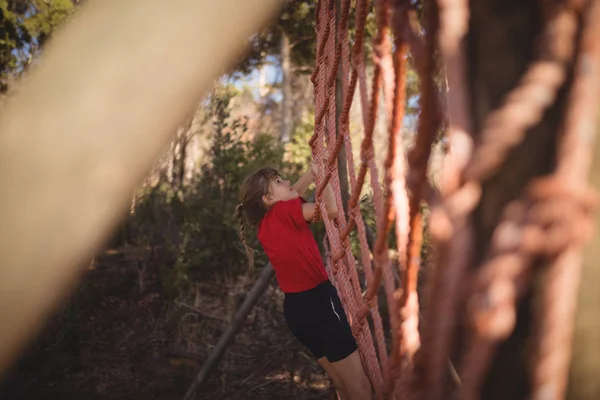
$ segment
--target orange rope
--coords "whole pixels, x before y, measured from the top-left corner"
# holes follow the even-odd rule
[[[512,332],[516,316],[516,303],[530,284],[531,266],[540,257],[547,261],[547,283],[538,317],[540,329],[532,374],[534,398],[560,398],[564,394],[572,331],[572,319],[580,268],[580,249],[591,230],[590,213],[595,200],[583,178],[589,167],[589,144],[597,98],[600,52],[598,27],[591,22],[600,19],[600,0],[541,3],[547,22],[536,60],[500,108],[486,118],[478,143],[474,143],[465,73],[464,39],[468,26],[469,10],[467,0],[425,0],[427,28],[422,34],[409,0],[379,0],[374,4],[378,30],[374,42],[374,66],[370,88],[367,81],[364,47],[365,24],[370,0],[356,0],[355,13],[356,39],[350,52],[348,41],[348,21],[352,0],[343,0],[337,27],[334,0],[318,0],[315,11],[317,42],[316,64],[312,78],[315,96],[315,130],[309,142],[319,172],[315,174],[317,207],[315,215],[323,215],[328,241],[327,268],[346,309],[366,372],[378,399],[386,398],[434,400],[444,398],[449,356],[455,339],[461,307],[465,307],[470,330],[461,359],[462,399],[476,399],[498,342]],[[537,123],[565,81],[580,37],[581,42],[571,100],[558,153],[556,173],[531,181],[522,197],[507,205],[487,255],[470,280],[467,269],[472,260],[474,241],[471,214],[479,202],[482,181],[497,172],[511,149],[523,140],[528,129]],[[445,116],[434,79],[434,49],[436,42],[447,68],[449,125],[447,135],[450,151],[446,159],[439,193],[427,183],[427,168],[435,136]],[[427,309],[420,338],[417,286],[423,228],[421,202],[428,201],[431,209],[430,231],[436,246],[435,267],[426,287]],[[421,84],[420,113],[415,144],[406,158],[401,140],[406,97],[406,60],[409,49]],[[343,210],[337,160],[341,147],[345,146],[350,186],[348,214],[329,220],[322,197],[326,184],[332,184],[338,209]],[[374,157],[373,139],[381,93],[388,118],[388,151],[385,161],[384,190],[379,186],[379,175]],[[371,258],[359,200],[368,172],[371,181],[378,233]],[[358,89],[363,125],[359,170],[355,169],[348,115]],[[387,346],[376,300],[383,280],[388,307],[392,346]],[[395,220],[401,283],[397,285],[388,252],[388,237]],[[360,249],[360,258],[367,284],[364,295],[350,244],[350,234],[356,226]],[[337,133],[335,92],[336,74],[341,74],[343,102]],[[579,19],[587,15],[586,29],[581,36]],[[466,286],[467,301],[461,298],[461,285]],[[394,47],[390,41],[390,28],[394,34]]]
[[[324,218],[331,251],[327,264],[349,317],[367,373],[378,398],[390,395],[397,379],[403,351],[413,354],[418,346],[418,304],[416,300],[416,276],[412,277],[412,300],[399,303],[400,297],[391,267],[387,246],[387,238],[395,217],[397,225],[400,260],[403,281],[408,281],[405,265],[409,227],[409,206],[404,174],[405,159],[402,147],[401,128],[405,105],[405,65],[407,34],[396,40],[397,47],[393,59],[389,33],[393,15],[396,31],[401,25],[408,26],[408,1],[403,8],[392,7],[391,0],[383,0],[376,3],[378,32],[374,46],[374,70],[370,97],[368,96],[363,39],[368,0],[358,0],[356,4],[356,38],[351,55],[348,51],[347,21],[350,5],[349,0],[343,2],[339,24],[336,30],[333,0],[319,1],[316,9],[317,61],[312,78],[315,89],[315,131],[309,142],[319,169],[316,177],[318,202],[321,215],[327,215],[321,197],[326,184],[330,183],[335,192],[338,208],[342,209],[336,158],[343,144],[346,149],[351,190],[348,221],[341,215],[334,221]],[[373,151],[373,138],[381,89],[383,89],[387,113],[393,116],[389,125],[390,149],[386,160],[385,197],[378,183],[379,179]],[[358,204],[358,200],[368,171],[372,184],[378,234],[371,263],[364,223]],[[364,134],[361,146],[361,161],[357,177],[354,165],[349,128],[349,112],[358,83],[363,114]],[[390,311],[390,321],[392,328],[392,348],[391,359],[387,354],[381,319],[375,302],[382,278]],[[349,234],[356,226],[361,247],[361,259],[367,280],[366,294],[361,296],[359,281],[350,247]],[[335,77],[341,67],[344,99],[337,138],[335,132]],[[432,138],[430,130],[435,131],[434,123],[421,122],[423,133],[418,133]],[[422,155],[412,168],[426,171],[427,161],[422,166]],[[419,149],[432,142],[428,139],[417,139]],[[375,342],[367,322],[368,316],[373,321]],[[404,337],[407,349],[399,351],[400,337]],[[417,180],[425,181],[425,172],[417,172]],[[402,332],[398,323],[400,315],[405,315]],[[427,157],[430,151],[415,149]],[[404,306],[399,315],[396,304]],[[434,94],[424,96],[428,103]],[[415,226],[414,231],[420,231],[422,226]],[[412,213],[418,215],[418,209]]]
[[[321,198],[322,192],[333,176],[332,185],[336,194],[336,201],[342,210],[336,159],[343,141],[348,135],[343,132],[335,139],[335,79],[342,55],[347,53],[342,50],[342,41],[329,34],[335,30],[335,9],[333,0],[323,1],[317,9],[318,13],[316,28],[317,32],[318,51],[317,58],[318,65],[313,76],[315,87],[315,103],[316,109],[315,132],[310,141],[314,159],[319,167],[319,173],[316,177],[317,189],[317,200],[322,215],[326,216],[326,210]],[[348,233],[344,236],[329,218],[325,217],[324,222],[333,253],[331,259],[334,281],[341,293],[341,297],[349,317],[353,332],[357,340],[360,354],[365,366],[365,370],[378,397],[381,398],[382,376],[380,365],[374,350],[374,343],[370,328],[365,320],[374,304],[363,302],[358,277],[349,243]],[[345,92],[345,105],[340,125],[347,126],[349,107],[353,92]],[[347,16],[346,12],[349,8],[349,3],[344,3],[342,8],[343,14],[340,19],[340,27],[346,27]],[[364,19],[366,12],[364,1],[357,1],[365,12],[357,14],[357,22],[364,25]],[[380,349],[384,350],[383,333],[380,318],[378,318],[377,330],[380,337]],[[326,147],[325,135],[323,127],[326,116],[330,144],[336,143],[330,147]],[[346,225],[343,217],[338,217],[337,224]],[[361,40],[357,40],[357,46],[361,46]],[[329,149],[329,157],[324,153]]]
[[[428,306],[425,318],[421,349],[415,357],[415,379],[412,388],[418,398],[436,400],[441,398],[444,391],[447,368],[447,362],[455,333],[459,290],[462,278],[466,270],[473,245],[472,230],[470,226],[469,213],[478,202],[477,193],[470,186],[460,186],[460,174],[470,155],[470,149],[472,145],[468,95],[465,76],[462,43],[468,24],[468,9],[466,0],[438,0],[439,14],[439,31],[437,38],[439,46],[447,67],[447,76],[449,85],[453,90],[449,92],[449,126],[447,134],[450,151],[446,157],[442,177],[441,197],[437,197],[431,205],[431,233],[436,246],[435,265],[432,276],[428,280],[426,291]],[[454,204],[462,205],[466,203],[470,207],[457,210],[453,209]]]
[[[590,144],[593,139],[599,102],[598,93],[600,89],[599,75],[600,55],[600,30],[598,24],[600,17],[600,3],[594,0],[589,8],[584,9],[585,23],[581,47],[576,66],[575,79],[570,97],[570,105],[566,115],[564,130],[558,152],[558,164],[554,179],[566,189],[559,198],[565,198],[565,203],[551,203],[555,196],[548,200],[546,214],[554,225],[550,231],[549,238],[562,236],[567,242],[560,253],[553,257],[547,272],[547,281],[544,289],[542,309],[538,316],[539,330],[540,334],[536,341],[538,348],[533,375],[533,399],[549,398],[563,398],[566,390],[573,332],[573,323],[581,274],[581,250],[592,229],[588,191],[587,175],[589,171],[591,162]],[[570,228],[565,235],[564,228]]]
[[[383,236],[387,237],[395,218],[397,238],[398,262],[401,269],[405,262],[404,257],[408,233],[407,219],[408,211],[408,202],[404,178],[404,152],[402,146],[402,125],[405,107],[406,75],[406,63],[407,47],[404,36],[397,36],[395,42],[395,50],[393,58],[391,54],[390,43],[384,41],[381,55],[380,55],[384,79],[383,83],[387,114],[391,116],[388,132],[389,137],[388,146],[388,152],[385,163],[386,174],[385,179],[384,218],[378,227],[379,235],[379,246],[384,247],[374,250],[377,252],[387,252],[387,241],[381,240]],[[398,320],[398,301],[395,291],[391,268],[387,268],[388,272],[385,277],[385,287],[390,316],[392,335],[391,357],[389,365],[392,370],[398,370],[401,352],[399,348],[399,338],[400,332]],[[386,394],[391,393],[394,383],[389,375],[385,387]],[[382,17],[393,18],[390,22],[397,19],[396,12],[392,15],[386,15],[388,10],[382,9]]]
[[[356,175],[349,128],[349,113],[351,105],[351,101],[356,88],[356,73],[353,71],[350,81],[343,79],[343,92],[345,96],[344,106],[340,120],[340,131],[339,137],[344,138],[348,169],[350,180],[350,189],[353,190],[356,186]],[[370,260],[364,222],[360,212],[356,213],[356,209],[350,211],[356,224],[359,241],[362,249],[361,256],[364,270],[367,282],[373,281],[373,270]],[[381,365],[386,365],[387,361],[387,353],[382,321],[377,306],[371,310],[376,339],[378,354]],[[343,77],[346,78],[351,67],[350,66],[348,55],[348,33],[347,26],[340,24],[339,30],[344,62],[341,65],[341,72]],[[350,1],[344,0],[342,11],[349,9]],[[341,235],[344,241],[349,241],[349,237]],[[340,227],[341,234],[346,230]],[[386,374],[387,370],[384,368],[382,372]]]
[[[516,318],[516,302],[529,284],[530,268],[539,255],[551,256],[557,253],[567,243],[578,244],[583,237],[564,227],[567,223],[554,210],[562,209],[569,221],[575,221],[584,233],[590,205],[574,190],[562,200],[559,192],[540,194],[540,188],[564,185],[565,179],[542,178],[532,182],[524,197],[509,204],[492,240],[492,247],[483,266],[478,270],[469,302],[469,319],[474,331],[462,363],[463,382],[462,397],[466,399],[476,399],[479,395],[480,386],[499,341],[505,339],[513,330]],[[548,107],[566,74],[566,66],[571,60],[575,46],[575,36],[577,28],[576,7],[560,6],[546,10],[548,17],[541,54],[544,60],[534,62],[517,88],[508,95],[504,106],[489,116],[482,134],[482,140],[464,173],[464,178],[481,180],[494,173],[503,161],[509,149],[523,140],[526,129],[538,121],[544,108]],[[553,320],[554,326],[548,326],[541,330],[545,334],[538,342],[542,343],[549,337],[556,337],[551,331],[568,331],[570,325]],[[545,378],[546,388],[558,385],[558,392],[565,389],[559,385],[566,378],[564,361],[562,377],[555,373],[550,380]],[[545,355],[550,353],[555,355],[571,347],[563,342],[562,350],[557,345],[548,353],[547,346],[543,346]],[[547,280],[547,290],[557,297],[559,291],[551,289],[554,281],[549,273]],[[496,156],[488,159],[482,156],[493,150]],[[501,127],[504,139],[498,140]],[[577,277],[576,268],[570,277]],[[536,371],[545,363],[539,362]],[[551,230],[552,224],[560,229]],[[539,372],[535,379],[541,380]],[[564,324],[564,329],[556,328]]]

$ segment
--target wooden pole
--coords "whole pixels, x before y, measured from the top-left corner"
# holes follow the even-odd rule
[[[337,161],[338,167],[338,171],[343,208],[346,215],[348,214],[349,188],[349,184],[347,160],[345,146],[342,146],[338,155]],[[342,113],[344,104],[343,79],[345,79],[342,73],[341,64],[336,72],[335,89],[336,117],[336,136],[342,134],[340,131],[340,117]],[[341,0],[335,0],[336,15],[336,33],[335,37],[337,42],[340,37],[337,33],[339,26],[339,21],[341,14]]]
[[[241,328],[247,317],[262,295],[268,286],[274,274],[274,270],[270,262],[263,269],[257,281],[234,316],[232,322],[208,357],[206,361],[185,394],[182,400],[192,400],[196,397],[196,392],[206,379],[211,370],[218,364],[227,349],[234,339],[236,334]]]
[[[102,243],[126,211],[133,192],[150,169],[156,157],[176,130],[193,111],[212,82],[239,58],[251,35],[267,23],[283,2],[279,0],[151,0],[103,0],[87,2],[44,51],[41,62],[30,71],[19,90],[3,109],[0,118],[0,374],[14,359],[18,351],[40,326],[85,263]]]

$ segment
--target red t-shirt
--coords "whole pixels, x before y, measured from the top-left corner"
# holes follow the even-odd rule
[[[326,281],[328,278],[318,247],[307,222],[302,215],[302,204],[306,201],[300,197],[292,200],[277,202],[266,214],[261,221],[258,230],[258,238],[275,270],[278,282],[283,292],[294,293],[309,290]]]

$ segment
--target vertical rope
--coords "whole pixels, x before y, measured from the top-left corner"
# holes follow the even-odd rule
[[[473,144],[464,61],[463,41],[468,25],[469,12],[466,0],[426,1],[427,23],[424,40],[408,0],[380,0],[375,3],[378,30],[374,43],[374,68],[370,88],[367,81],[364,48],[365,23],[369,0],[356,0],[356,39],[351,52],[348,48],[348,18],[351,0],[343,0],[342,13],[336,30],[334,0],[319,0],[316,8],[317,58],[312,80],[315,90],[315,131],[309,142],[319,171],[316,175],[318,209],[323,217],[331,250],[327,265],[350,319],[365,369],[378,397],[440,399],[443,395],[448,360],[457,325],[460,286],[473,250],[473,230],[469,216],[480,200],[481,181],[493,175],[503,163],[509,151],[523,140],[527,130],[537,123],[564,83],[574,52],[579,25],[577,15],[587,16],[570,105],[559,150],[557,173],[531,182],[523,196],[508,205],[492,239],[492,248],[468,285],[467,313],[471,333],[461,362],[462,399],[478,399],[480,385],[499,340],[508,336],[514,327],[516,302],[530,283],[530,264],[540,256],[548,261],[547,281],[538,318],[541,327],[533,369],[534,399],[559,398],[564,394],[573,322],[564,323],[574,309],[580,267],[579,248],[591,230],[589,218],[594,199],[583,179],[589,164],[589,145],[597,99],[600,48],[591,38],[600,34],[590,21],[600,19],[599,1],[541,2],[548,21],[538,49],[538,57],[500,107],[485,120],[479,144]],[[446,159],[439,194],[427,184],[427,168],[436,131],[443,118],[441,104],[433,78],[434,65],[433,52],[436,39],[446,65],[449,85],[449,154]],[[419,208],[422,201],[427,199],[431,208],[431,234],[436,244],[435,269],[427,284],[425,295],[429,303],[421,339],[418,330],[419,305],[416,293],[423,225]],[[421,84],[420,113],[416,143],[405,159],[401,133],[405,105],[406,55],[410,48]],[[328,217],[321,195],[329,182],[334,190],[338,207],[343,210],[336,158],[342,146],[346,149],[351,193],[348,220],[342,215],[332,222]],[[374,159],[373,140],[381,92],[388,118],[388,152],[386,157],[383,193]],[[371,259],[358,200],[368,172],[372,187],[378,234]],[[359,169],[355,169],[349,125],[349,115],[357,85],[363,123]],[[381,318],[375,302],[383,278],[392,331],[391,354],[387,353]],[[387,249],[388,236],[395,219],[402,287],[397,289]],[[356,226],[367,287],[365,295],[361,297],[360,280],[348,238]],[[335,133],[335,76],[341,70],[344,98],[337,137]],[[395,35],[394,53],[388,36],[392,26]],[[367,321],[372,318],[374,337]]]
[[[415,360],[415,368],[416,380],[413,389],[418,392],[422,399],[433,400],[440,399],[444,390],[444,384],[447,368],[447,362],[456,327],[456,321],[458,294],[461,279],[465,272],[473,244],[472,232],[468,215],[478,200],[477,191],[468,186],[460,187],[460,174],[470,155],[472,144],[468,96],[465,76],[462,40],[467,31],[469,10],[467,0],[438,0],[440,28],[437,36],[440,49],[447,67],[448,81],[452,89],[449,93],[449,116],[450,124],[447,135],[450,151],[446,158],[442,178],[442,197],[435,200],[432,205],[431,218],[432,236],[437,246],[435,258],[435,269],[429,280],[427,289],[428,303],[421,349]],[[454,195],[465,201],[472,207],[462,209],[458,213],[451,209]]]
[[[352,149],[352,145],[349,128],[349,115],[351,103],[356,89],[357,79],[356,69],[352,69],[350,79],[343,79],[344,107],[340,116],[340,135],[344,138],[350,183],[350,191],[356,190],[356,174]],[[363,267],[367,282],[371,282],[374,278],[363,218],[357,205],[349,210],[350,218],[347,225],[353,223],[356,225],[359,242],[361,249],[360,253]],[[371,313],[374,329],[379,359],[385,379],[389,380],[389,371],[384,367],[387,363],[388,358],[382,322],[378,307],[371,307]],[[348,53],[348,35],[347,26],[341,24],[339,31],[340,33],[340,42],[342,46],[342,77],[347,77],[351,68]],[[348,241],[349,237],[344,235],[346,226],[340,225],[340,232],[343,239]],[[357,21],[356,26],[364,24],[364,18],[363,21]],[[349,4],[349,0],[345,0],[344,5]],[[393,277],[388,279],[393,285]],[[357,13],[357,19],[361,18]]]
[[[478,399],[481,384],[500,340],[505,339],[513,330],[516,317],[516,303],[523,290],[517,290],[517,282],[527,279],[530,273],[528,267],[533,263],[536,251],[519,247],[514,239],[514,233],[536,230],[535,224],[527,216],[532,206],[531,199],[522,199],[509,205],[494,235],[490,252],[476,276],[469,304],[469,318],[473,331],[461,364],[464,384],[461,395],[466,399]],[[476,148],[464,172],[464,180],[480,181],[494,174],[502,164],[510,149],[524,141],[526,130],[541,120],[544,110],[551,105],[560,87],[566,78],[567,68],[574,53],[577,22],[574,10],[566,6],[541,3],[545,8],[546,22],[537,53],[538,60],[534,61],[516,87],[507,95],[503,105],[485,120],[480,143]],[[505,288],[505,295],[497,297],[497,287]],[[486,157],[493,152],[493,157]],[[526,286],[521,282],[521,289]]]
[[[533,372],[533,392],[532,399],[536,400],[564,398],[567,385],[568,370],[570,362],[574,320],[582,262],[581,249],[587,237],[576,234],[579,229],[591,231],[591,221],[589,209],[576,206],[586,196],[574,199],[574,207],[554,209],[565,216],[567,227],[571,226],[571,240],[565,247],[551,262],[548,268],[542,301],[542,308],[538,314],[539,333],[536,341],[538,349]],[[568,188],[567,192],[571,194],[589,190],[587,179],[591,162],[591,144],[595,137],[596,114],[599,104],[598,94],[600,89],[599,75],[600,55],[600,28],[598,24],[600,17],[600,2],[591,0],[591,4],[583,13],[585,25],[575,71],[575,78],[570,96],[570,101],[558,150],[558,164],[555,176],[557,181]],[[558,229],[563,230],[565,225],[555,220]]]
[[[338,36],[336,45],[336,38],[329,33],[335,30],[335,9],[333,0],[330,0],[319,5],[317,23],[318,47],[317,51],[318,67],[313,75],[316,109],[315,132],[310,142],[319,170],[319,177],[315,177],[317,184],[317,202],[324,220],[332,250],[332,269],[346,309],[348,313],[366,372],[377,394],[381,398],[382,377],[375,351],[372,335],[366,319],[371,307],[363,303],[357,274],[347,235],[340,238],[340,232],[327,216],[325,206],[321,199],[322,193],[328,183],[332,183],[339,209],[343,209],[339,186],[336,158],[345,136],[335,137],[335,79],[342,54],[342,45]],[[346,25],[347,17],[342,14],[341,25]],[[326,123],[328,140],[323,131]],[[348,2],[344,7],[344,13],[350,7]],[[337,221],[345,225],[343,216]],[[330,146],[325,151],[326,141]]]

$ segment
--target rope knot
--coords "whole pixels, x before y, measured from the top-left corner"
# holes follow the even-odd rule
[[[370,298],[365,297],[363,298],[364,302],[370,310],[371,309],[375,308],[378,306],[377,301],[377,297],[374,296]]]
[[[593,231],[593,223],[591,219],[591,214],[597,201],[597,196],[594,190],[588,186],[575,188],[567,184],[560,176],[555,174],[549,177],[540,178],[532,182],[526,190],[526,198],[528,202],[528,208],[526,220],[522,235],[522,251],[532,254],[539,254],[548,257],[553,257],[572,246],[581,246],[588,240]]]
[[[345,252],[351,252],[350,244],[349,240],[343,240],[342,242],[342,246]]]
[[[337,166],[335,162],[328,162],[326,165],[329,171],[332,176],[336,173],[335,172]]]
[[[477,284],[486,286],[480,288],[473,294],[468,303],[467,307],[471,316],[470,318],[472,325],[478,334],[489,339],[498,340],[506,338],[513,330],[516,320],[516,313],[514,305],[516,301],[516,289],[513,283],[513,275],[500,272],[503,265],[507,268],[511,259],[503,259],[488,267],[495,270],[493,274],[484,274],[477,277],[481,279]]]
[[[370,311],[367,305],[363,304],[358,312],[357,311],[356,318],[352,325],[352,331],[353,335],[357,338],[362,333],[363,329],[366,324],[366,318]]]
[[[332,258],[334,262],[335,263],[339,262],[345,255],[345,252],[343,248],[341,248],[337,247],[332,256]]]
[[[343,267],[343,263],[340,263],[338,259],[337,262],[334,258],[333,261],[333,268],[332,268],[334,276],[338,275],[339,269]]]
[[[361,154],[361,161],[363,164],[367,164],[373,159],[374,155],[374,151],[371,144],[371,146],[365,147],[362,149]]]

